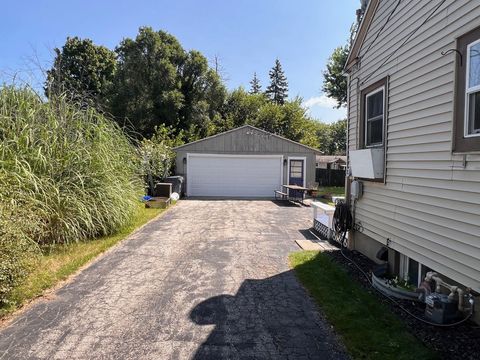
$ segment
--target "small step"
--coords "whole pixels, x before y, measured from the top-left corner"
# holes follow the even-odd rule
[[[317,243],[313,241],[309,240],[295,240],[295,241],[300,248],[304,250],[311,250],[318,251],[322,251],[325,249],[322,247]]]

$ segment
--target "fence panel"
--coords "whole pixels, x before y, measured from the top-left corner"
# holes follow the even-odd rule
[[[344,170],[330,169],[326,169],[316,168],[316,182],[318,182],[320,186],[345,186],[345,179],[346,171]]]

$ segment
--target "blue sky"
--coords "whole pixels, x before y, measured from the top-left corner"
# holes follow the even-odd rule
[[[277,56],[283,65],[289,84],[290,96],[300,95],[309,106],[312,116],[326,122],[335,121],[345,116],[345,109],[332,110],[332,101],[321,94],[322,72],[329,56],[334,48],[345,43],[349,35],[349,27],[355,19],[355,11],[359,6],[359,0],[204,0],[163,0],[159,1],[87,0],[25,0],[21,1],[5,1],[2,5],[0,69],[2,79],[10,81],[12,74],[18,73],[20,77],[39,84],[42,80],[35,69],[33,79],[27,76],[39,63],[46,68],[52,62],[52,48],[62,46],[67,36],[89,37],[96,43],[113,49],[123,37],[135,37],[139,26],[150,26],[157,30],[165,30],[177,37],[185,49],[198,49],[211,60],[218,55],[229,89],[241,86],[248,88],[253,72],[257,72],[264,87],[268,82],[268,72]]]

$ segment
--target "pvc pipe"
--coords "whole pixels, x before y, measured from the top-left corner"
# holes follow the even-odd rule
[[[464,291],[457,286],[451,285],[445,282],[440,278],[436,272],[427,272],[425,279],[427,281],[431,281],[431,280],[435,281],[436,286],[435,291],[440,292],[442,286],[449,290],[450,294],[448,295],[449,299],[453,299],[455,296],[455,294],[458,294],[458,307],[459,311],[464,311]]]

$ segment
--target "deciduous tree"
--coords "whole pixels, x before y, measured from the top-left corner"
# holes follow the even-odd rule
[[[336,100],[337,104],[336,108],[339,108],[346,105],[347,99],[347,79],[343,74],[343,70],[345,66],[349,51],[349,46],[340,46],[335,49],[330,57],[326,66],[326,69],[323,74],[324,80],[322,90],[327,96]]]
[[[199,52],[194,50],[186,52],[175,37],[163,31],[155,31],[148,27],[140,29],[135,39],[124,39],[116,49],[118,56],[118,70],[115,78],[112,97],[112,113],[121,124],[130,124],[135,132],[144,137],[150,137],[153,133],[155,126],[162,124],[173,127],[178,131],[182,130],[197,131],[200,136],[207,136],[212,130],[212,121],[217,115],[224,101],[226,94],[225,87],[216,72],[209,68],[206,58]]]
[[[116,60],[115,53],[103,46],[96,45],[89,39],[81,39],[77,37],[68,38],[62,48],[54,48],[55,56],[52,68],[47,71],[47,78],[45,84],[45,92],[48,98],[52,95],[67,92],[73,97],[78,98],[94,100],[99,105],[103,105],[112,82],[116,67]]]

